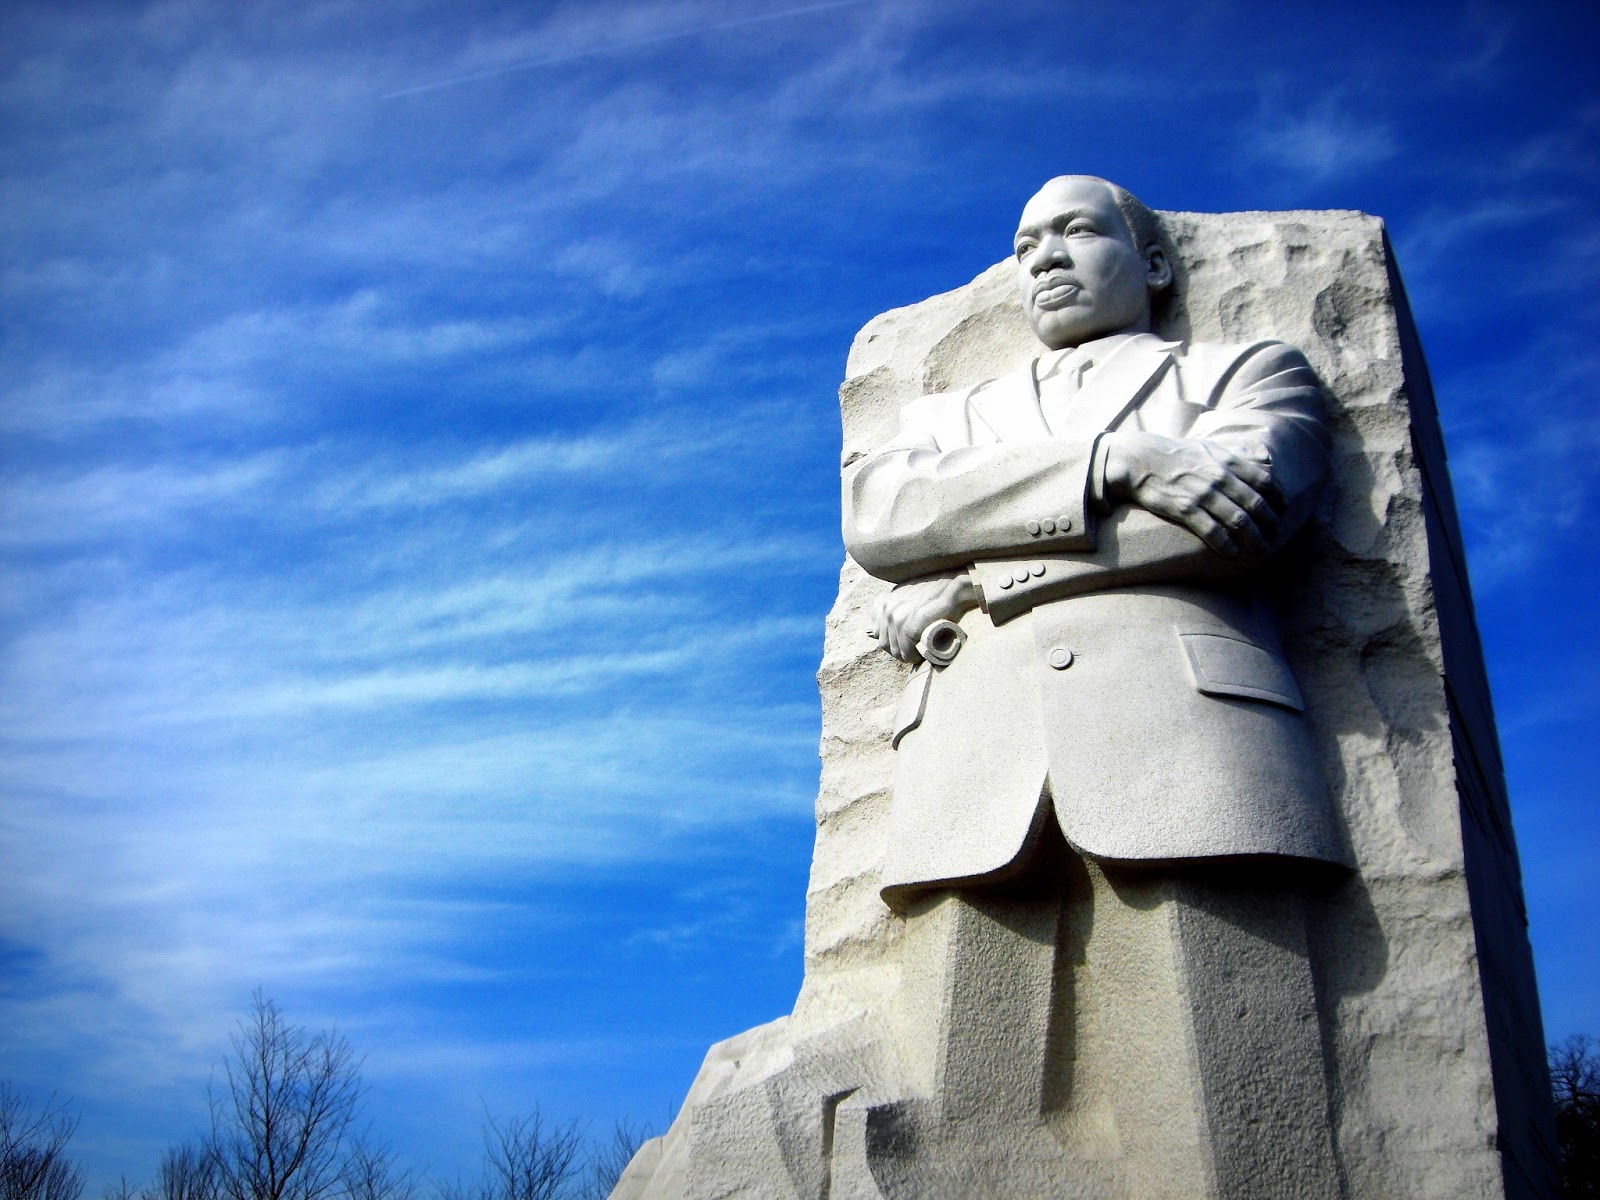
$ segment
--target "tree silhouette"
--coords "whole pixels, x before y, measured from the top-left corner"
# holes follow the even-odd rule
[[[77,1118],[52,1099],[35,1115],[23,1096],[8,1083],[0,1083],[0,1200],[79,1200],[84,1186],[81,1170],[66,1158],[65,1149],[77,1127]]]
[[[1585,1035],[1572,1036],[1550,1047],[1548,1060],[1556,1112],[1557,1135],[1563,1157],[1562,1172],[1563,1197],[1567,1200],[1600,1200],[1600,1045]]]
[[[256,990],[251,1015],[232,1039],[233,1058],[225,1064],[226,1089],[212,1096],[210,1146],[216,1188],[223,1200],[331,1200],[342,1190],[342,1172],[348,1139],[363,1093],[358,1062],[345,1038],[333,1032],[312,1033],[285,1020],[273,1001]]]
[[[210,1147],[204,1144],[185,1143],[167,1147],[159,1163],[155,1184],[142,1190],[141,1200],[217,1200],[217,1168]]]

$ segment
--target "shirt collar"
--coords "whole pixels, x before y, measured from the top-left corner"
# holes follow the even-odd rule
[[[1041,379],[1058,369],[1073,355],[1081,355],[1081,368],[1085,370],[1104,362],[1123,343],[1137,337],[1154,336],[1146,333],[1129,333],[1124,332],[1109,335],[1088,341],[1076,347],[1068,347],[1058,350],[1046,351],[1039,359],[1039,374]]]

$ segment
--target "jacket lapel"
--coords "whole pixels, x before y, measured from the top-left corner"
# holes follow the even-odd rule
[[[1040,409],[1035,379],[1036,359],[1027,366],[981,385],[970,394],[968,403],[974,425],[981,424],[989,429],[999,441],[1036,441],[1048,439],[1051,435]]]
[[[1135,336],[1116,347],[1107,359],[1094,370],[1080,391],[1057,410],[1063,415],[1051,430],[1054,437],[1091,435],[1113,428],[1150,393],[1172,360],[1171,351],[1179,343],[1163,341],[1153,336]]]
[[[1172,360],[1171,351],[1180,343],[1164,341],[1152,335],[1133,336],[1113,349],[1109,357],[1094,370],[1081,389],[1061,406],[1062,418],[1054,428],[1045,418],[1039,389],[1051,387],[1051,381],[1038,382],[1038,359],[1033,360],[1027,367],[983,384],[970,393],[967,401],[973,442],[987,440],[979,435],[979,427],[986,427],[998,441],[1036,441],[1074,435],[1092,435],[1112,428],[1146,398]]]

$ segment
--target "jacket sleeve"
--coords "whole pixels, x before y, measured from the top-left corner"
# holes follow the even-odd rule
[[[1248,347],[1224,373],[1212,390],[1208,407],[1193,423],[1185,437],[1211,441],[1241,453],[1267,453],[1271,475],[1285,502],[1277,536],[1268,554],[1280,547],[1307,517],[1327,472],[1329,440],[1324,421],[1325,388],[1300,351],[1283,343],[1269,342]],[[975,562],[970,571],[982,590],[989,615],[998,625],[1044,602],[1107,588],[1187,581],[1227,581],[1260,566],[1261,557],[1227,558],[1213,551],[1191,532],[1136,506],[1121,504],[1098,521],[1094,545],[1078,553],[1039,553],[1029,557]]]
[[[1095,546],[1088,504],[1088,487],[1094,440],[974,444],[966,392],[926,396],[902,409],[899,432],[888,442],[845,469],[843,476],[843,535],[849,553],[870,574],[895,583],[988,558],[1043,552],[1086,552]]]

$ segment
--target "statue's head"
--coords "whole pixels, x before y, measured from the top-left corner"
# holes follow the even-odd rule
[[[1067,175],[1049,180],[1025,205],[1014,242],[1022,303],[1038,339],[1052,349],[1062,349],[1116,333],[1148,331],[1151,327],[1153,298],[1172,283],[1172,273],[1154,214],[1131,193],[1097,176]]]

